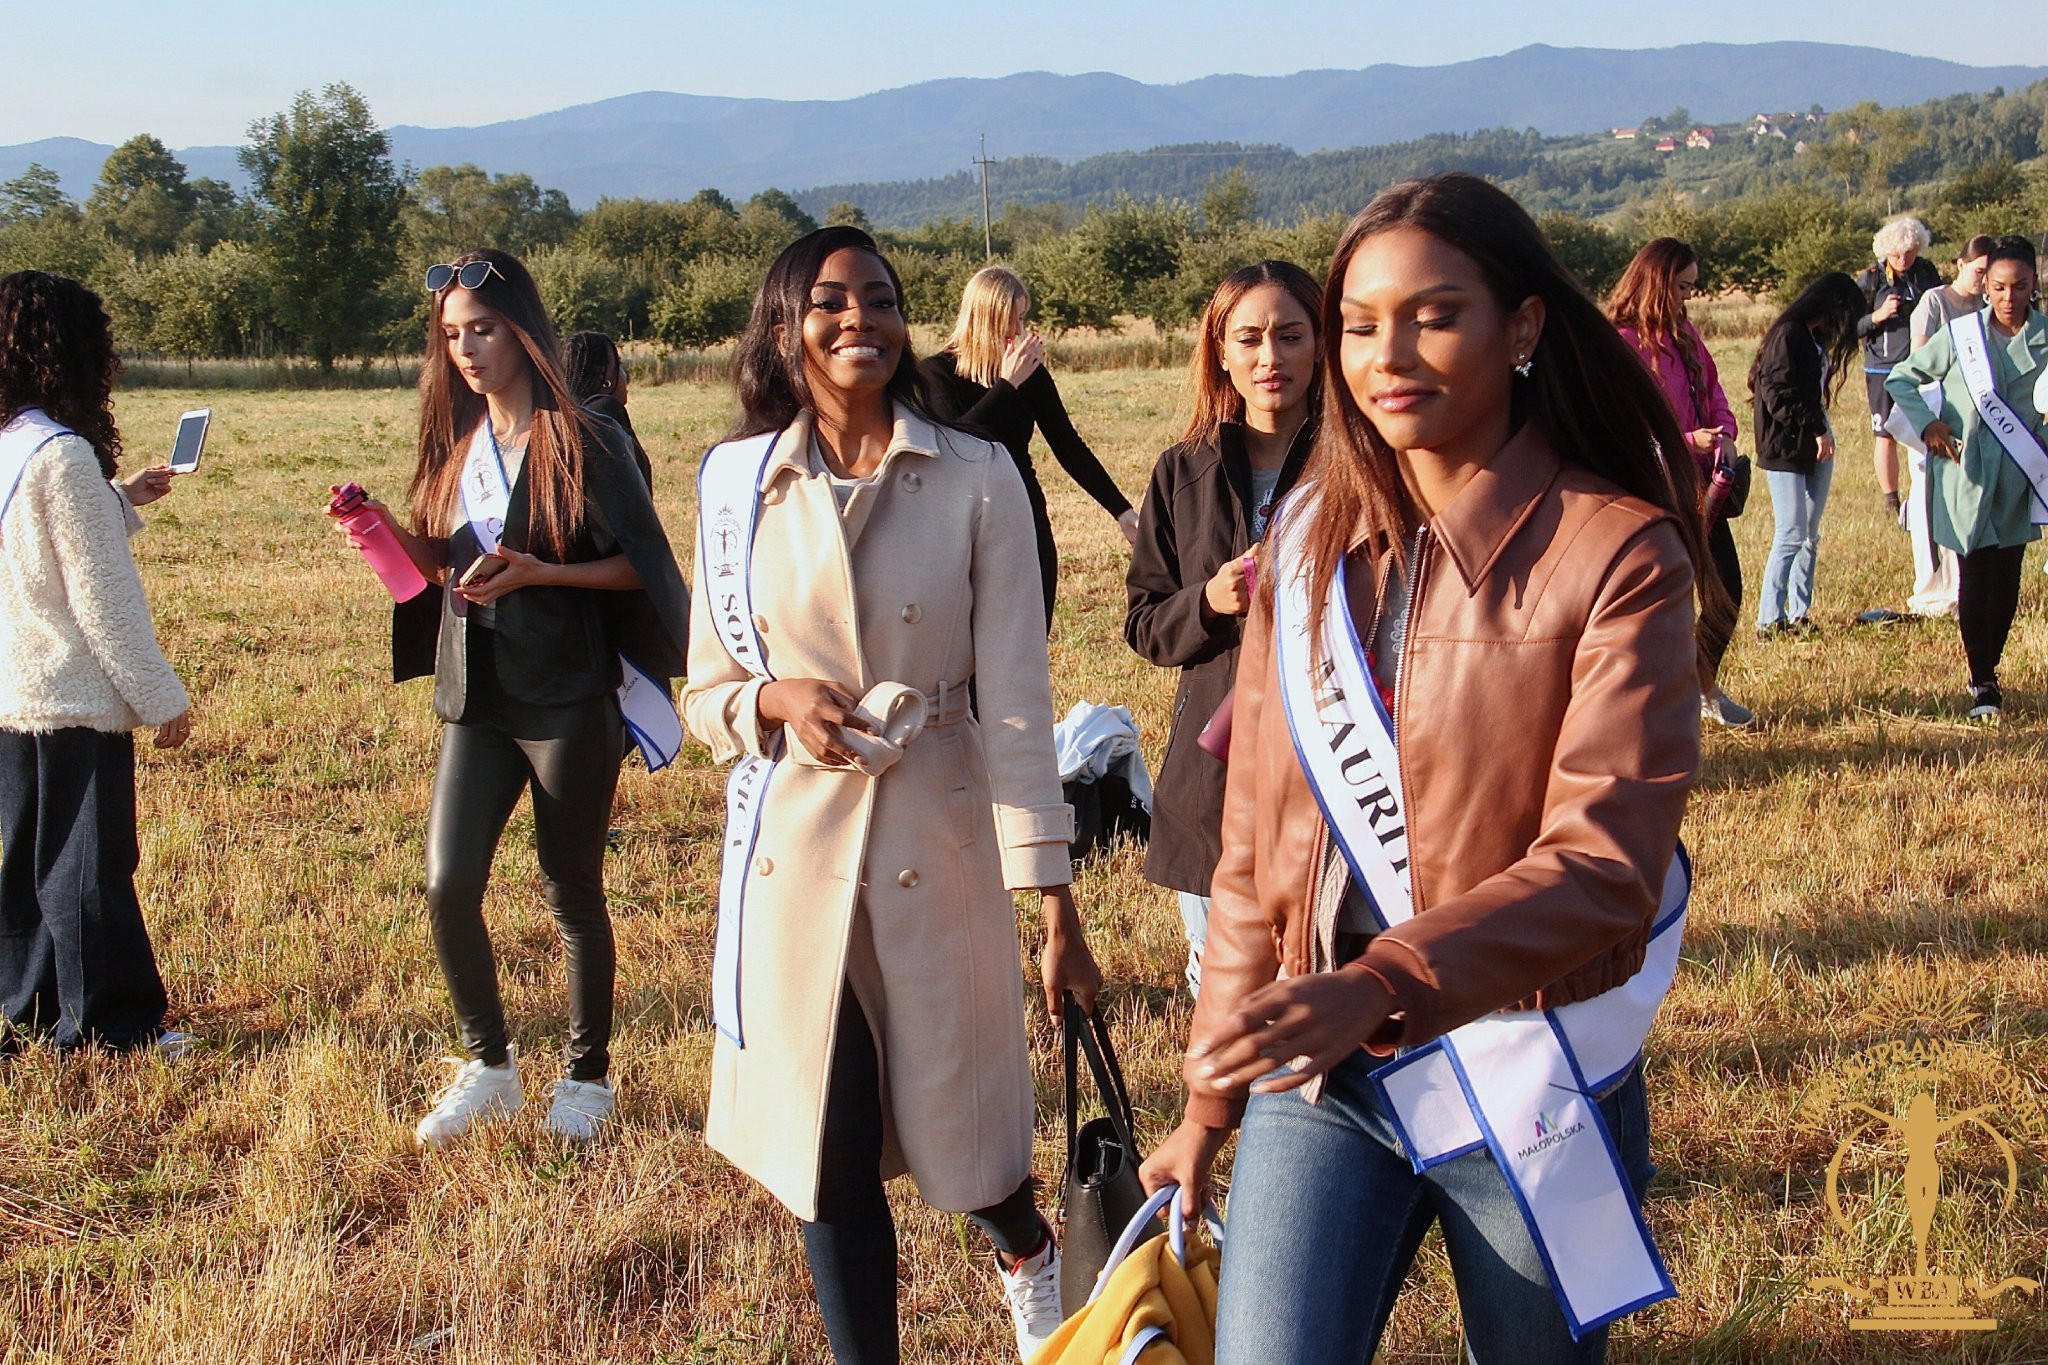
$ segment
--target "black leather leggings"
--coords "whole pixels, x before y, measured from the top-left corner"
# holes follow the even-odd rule
[[[1958,621],[1973,686],[1996,686],[1996,675],[2017,611],[2023,574],[2024,545],[1987,547],[1959,557],[1958,596]]]
[[[818,1220],[802,1224],[804,1245],[821,1314],[837,1365],[895,1365],[900,1359],[897,1308],[898,1257],[895,1228],[880,1173],[885,1141],[879,1060],[872,1030],[850,984],[843,991],[828,1089],[819,1178]],[[1038,1251],[1047,1230],[1035,1207],[1033,1184],[1028,1178],[1002,1202],[968,1215],[1003,1253],[1019,1259]]]
[[[608,694],[568,706],[535,706],[506,695],[493,667],[490,633],[472,626],[467,699],[462,721],[445,725],[426,834],[427,899],[433,938],[468,1054],[492,1066],[508,1057],[508,1039],[482,901],[497,842],[523,790],[532,792],[536,850],[548,900],[565,950],[570,1003],[567,1076],[592,1082],[608,1075],[615,969],[614,941],[603,885],[603,860],[612,801],[622,755],[622,724],[615,699]]]

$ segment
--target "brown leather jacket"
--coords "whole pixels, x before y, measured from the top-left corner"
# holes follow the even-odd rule
[[[1410,838],[1415,915],[1374,938],[1356,965],[1377,973],[1397,999],[1397,1015],[1368,1042],[1374,1052],[1420,1044],[1496,1009],[1555,1006],[1602,993],[1639,969],[1701,750],[1691,567],[1671,518],[1579,467],[1564,464],[1528,425],[1430,524],[1411,567],[1413,594],[1394,711]],[[1279,705],[1269,597],[1262,593],[1249,618],[1240,658],[1224,823],[1194,1033],[1199,1039],[1253,991],[1278,977],[1318,971],[1317,905],[1328,915],[1346,882]],[[1362,638],[1370,642],[1389,553],[1374,572],[1350,574],[1352,610]],[[1243,1104],[1191,1092],[1186,1117],[1209,1127],[1233,1126]]]

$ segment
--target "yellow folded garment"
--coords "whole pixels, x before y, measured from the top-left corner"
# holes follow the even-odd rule
[[[1074,1313],[1031,1359],[1030,1365],[1213,1365],[1219,1258],[1218,1250],[1189,1237],[1186,1247],[1187,1265],[1174,1256],[1167,1234],[1158,1235],[1138,1247],[1114,1270],[1093,1300]]]

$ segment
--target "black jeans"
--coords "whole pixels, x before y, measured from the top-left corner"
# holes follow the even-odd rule
[[[896,1365],[900,1358],[897,1312],[897,1248],[894,1225],[880,1173],[884,1142],[879,1063],[872,1031],[850,985],[842,992],[823,1132],[817,1221],[803,1223],[803,1239],[821,1313],[837,1365]],[[1004,1254],[1016,1258],[1034,1254],[1043,1243],[1045,1227],[1036,1210],[1029,1178],[1001,1203],[969,1214]]]
[[[117,1048],[138,1046],[155,1040],[167,1002],[133,884],[138,858],[132,734],[69,728],[40,734],[0,731],[0,1004],[9,1032],[48,1033],[59,1048],[94,1043]]]
[[[482,903],[496,844],[523,790],[532,790],[536,850],[548,901],[565,951],[570,1003],[567,1076],[593,1082],[608,1075],[616,953],[603,884],[603,860],[612,801],[622,755],[622,724],[616,702],[609,694],[566,706],[535,706],[506,695],[494,669],[491,632],[471,626],[467,701],[461,722],[445,725],[427,827],[426,873],[429,922],[467,1052],[490,1066],[508,1058],[508,1036]]]
[[[2023,570],[2024,545],[2007,547],[1987,547],[1959,557],[1958,621],[1973,686],[1996,686],[1996,674],[2017,610]]]
[[[1728,519],[1717,517],[1707,536],[1707,547],[1710,561],[1730,600],[1731,608],[1739,613],[1743,592],[1743,582],[1740,558]],[[1711,669],[1716,673],[1730,643],[1731,631],[1709,631],[1702,640]]]

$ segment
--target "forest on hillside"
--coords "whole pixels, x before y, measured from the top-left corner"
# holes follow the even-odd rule
[[[192,177],[158,138],[141,134],[115,150],[83,204],[41,166],[0,185],[0,271],[41,267],[81,278],[106,297],[127,352],[164,357],[305,357],[323,374],[342,361],[418,352],[429,303],[418,282],[426,265],[480,244],[497,245],[527,260],[560,329],[595,328],[669,349],[714,345],[738,333],[766,263],[790,239],[826,220],[875,228],[903,277],[913,320],[949,321],[963,281],[992,254],[1016,265],[1032,284],[1037,319],[1052,330],[1112,326],[1134,317],[1172,328],[1191,321],[1217,280],[1238,266],[1273,255],[1315,266],[1327,259],[1346,217],[1386,184],[1410,176],[1463,168],[1494,180],[1527,204],[1590,291],[1603,292],[1641,241],[1662,233],[1686,237],[1701,254],[1705,287],[1769,294],[1795,289],[1825,270],[1867,264],[1870,232],[1891,213],[1918,212],[1946,245],[1981,230],[2039,235],[2048,225],[2048,80],[2018,91],[1956,96],[1906,108],[1864,104],[1706,130],[1680,109],[1644,121],[1631,139],[1608,132],[1558,139],[1508,129],[1301,156],[1282,148],[1179,147],[1061,162],[1027,157],[991,167],[1000,212],[984,229],[978,179],[764,192],[738,203],[711,189],[686,200],[605,199],[584,212],[528,176],[463,167],[399,168],[365,100],[345,84],[301,93],[291,108],[252,123],[240,160],[251,181],[245,196],[219,181]]]

